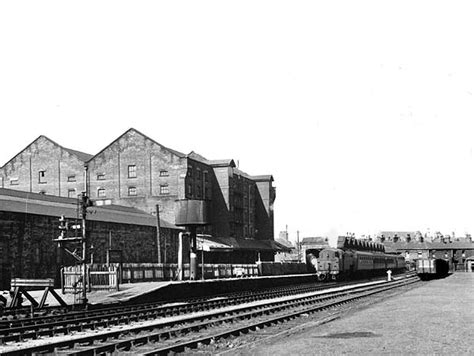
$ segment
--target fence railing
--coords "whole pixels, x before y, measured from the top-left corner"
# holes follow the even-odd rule
[[[119,290],[119,285],[125,283],[134,283],[152,281],[178,280],[179,272],[178,264],[140,263],[124,263],[107,265],[97,264],[87,265],[87,279],[86,284],[89,290]],[[271,275],[280,275],[305,272],[305,264],[299,264],[277,263],[269,262],[264,262],[257,264],[198,264],[198,279],[217,279],[239,277],[245,277]],[[63,293],[79,293],[82,289],[82,265],[64,267],[62,270],[62,287]],[[189,264],[185,264],[183,270],[183,280],[189,279],[190,273]]]
[[[110,266],[92,265],[92,269],[89,264],[87,267],[86,279],[86,285],[89,291],[94,290],[119,290],[119,269],[115,266]],[[62,267],[62,274],[61,285],[63,293],[79,293],[83,287],[83,270],[81,265],[75,266]]]
[[[159,280],[177,280],[179,273],[178,264],[169,264],[147,263],[138,264],[128,263],[121,264],[121,283],[128,283]],[[204,264],[204,268],[200,263],[198,266],[198,278],[201,278],[203,274],[205,279],[224,278],[252,276],[258,276],[258,268],[256,264]],[[190,275],[189,264],[185,264],[183,271],[183,278],[188,280]]]

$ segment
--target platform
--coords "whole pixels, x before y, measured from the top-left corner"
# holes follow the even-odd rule
[[[127,304],[128,303],[142,303],[158,301],[166,301],[182,299],[193,297],[201,297],[219,294],[230,293],[245,290],[252,290],[260,288],[268,288],[294,284],[316,282],[316,277],[312,274],[300,274],[299,275],[269,276],[238,278],[216,279],[189,281],[164,281],[121,284],[119,291],[93,291],[87,293],[88,303],[95,305],[101,304],[103,305],[117,303]],[[75,301],[73,294],[61,294],[61,289],[56,289],[56,291],[68,305],[73,305]],[[46,301],[46,305],[59,305],[56,299],[49,296]],[[42,291],[33,291],[29,293],[36,298],[41,298]],[[29,305],[29,301],[25,299],[23,306]],[[4,292],[3,297],[9,298],[8,292]]]
[[[382,354],[401,355],[474,355],[473,333],[474,317],[474,273],[466,273],[458,272],[444,279],[430,281],[419,287],[397,296],[323,325],[308,327],[296,333],[285,334],[271,339],[264,344],[257,347],[231,351],[229,355],[331,355],[378,355]]]
[[[119,291],[92,291],[87,293],[87,297],[90,304],[102,304],[123,303],[143,294],[150,293],[158,290],[161,288],[166,286],[171,283],[177,283],[165,281],[163,282],[147,282],[128,284],[122,284]],[[68,305],[73,305],[75,302],[74,294],[70,293],[62,294],[61,289],[54,289]],[[46,301],[46,305],[54,306],[59,305],[58,301],[49,295]],[[36,298],[40,298],[44,291],[31,291],[30,294]],[[4,292],[3,296],[9,299],[10,297],[8,292]],[[29,305],[29,301],[25,299],[23,306]]]

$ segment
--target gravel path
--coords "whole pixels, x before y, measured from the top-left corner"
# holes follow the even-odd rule
[[[368,308],[354,312],[338,320],[307,330],[281,336],[255,348],[244,351],[250,355],[336,355],[344,354],[357,355],[378,355],[382,354],[403,355],[474,355],[474,273],[457,273],[445,279],[432,281],[398,296],[376,304]]]

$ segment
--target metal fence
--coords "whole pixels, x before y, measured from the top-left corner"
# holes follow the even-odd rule
[[[122,264],[115,264],[105,265],[97,264],[87,265],[87,278],[86,285],[89,291],[94,290],[119,290],[119,285],[123,283],[134,283],[152,281],[178,280],[179,273],[178,264],[139,263],[126,263]],[[240,277],[255,276],[259,274],[258,268],[256,264],[241,264],[237,265],[227,264],[200,264],[198,267],[198,278],[210,279]],[[62,274],[61,285],[63,293],[80,293],[83,287],[82,278],[83,274],[81,265],[62,267]],[[189,264],[185,264],[183,271],[183,280],[189,279],[190,273]]]

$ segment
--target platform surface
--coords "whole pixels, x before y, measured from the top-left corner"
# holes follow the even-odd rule
[[[108,304],[118,302],[124,302],[134,297],[157,290],[170,284],[175,282],[163,281],[165,282],[149,282],[122,284],[119,291],[110,291],[106,290],[102,291],[92,291],[87,293],[88,302],[91,304]],[[54,289],[59,295],[69,306],[79,302],[77,298],[81,295],[75,295],[71,293],[62,294],[61,289]],[[39,301],[44,292],[45,291],[40,290],[28,292],[29,294]],[[49,293],[46,304],[52,306],[59,305],[58,301]],[[22,306],[26,306],[30,304],[28,300],[25,297]],[[10,300],[9,292],[4,292],[3,296]]]
[[[326,324],[283,335],[262,345],[228,353],[228,355],[345,355],[474,355],[474,273],[463,273],[459,272],[443,279],[426,282],[421,286],[400,295],[375,304],[365,309],[357,311],[349,315]]]
[[[176,285],[175,291],[184,290],[186,286],[193,285],[192,289],[207,288],[217,285],[239,282],[262,280],[270,280],[299,278],[310,277],[314,276],[310,274],[300,274],[296,275],[266,276],[239,278],[213,279],[189,281],[190,280],[178,281],[159,281],[151,282],[129,283],[120,284],[119,291],[108,290],[100,291],[92,291],[87,293],[88,304],[110,304],[118,302],[123,303],[141,296],[152,294],[160,294],[160,289],[171,285]],[[62,294],[61,289],[54,289],[68,305],[79,303],[80,295],[75,295],[71,293]],[[53,306],[60,304],[50,293],[45,304]],[[39,290],[29,292],[36,300],[40,301],[43,291]],[[10,297],[8,291],[4,291],[2,295],[10,301]],[[28,300],[24,298],[23,306],[31,305]],[[167,299],[172,300],[174,296],[168,296]],[[163,293],[170,293],[166,288]]]

